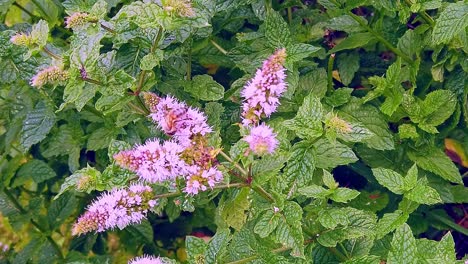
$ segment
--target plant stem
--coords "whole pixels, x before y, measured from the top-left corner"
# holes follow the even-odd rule
[[[144,84],[146,75],[148,72],[147,70],[143,70],[140,72],[139,81],[137,87],[134,93],[135,96],[139,96],[139,95]],[[155,39],[152,44],[151,48],[150,49],[150,53],[154,53],[154,52],[156,49],[163,34],[163,28],[161,27],[159,27],[157,35]]]
[[[102,28],[107,31],[113,34],[116,34],[117,32],[115,30],[108,27],[101,23],[100,24],[101,28]]]
[[[288,23],[291,24],[292,22],[292,8],[290,7],[288,7],[287,10]]]
[[[36,19],[40,18],[38,17],[33,14],[28,10],[19,4],[20,3],[15,2],[12,4],[20,9],[32,18],[38,18]]]
[[[329,60],[328,59],[327,77],[327,90],[330,95],[333,91],[333,67],[335,58],[335,54],[331,54]]]
[[[51,57],[57,60],[61,60],[61,57],[55,54],[51,51],[45,46],[43,47],[43,51],[49,55]]]
[[[327,247],[327,249],[335,255],[340,261],[341,262],[343,262],[347,260],[348,258],[343,254],[335,248],[333,247]]]
[[[47,231],[43,229],[37,222],[32,219],[30,219],[31,224],[39,230],[46,238],[49,241],[56,251],[59,258],[63,260],[64,258],[63,254],[60,248],[60,247],[52,237],[45,232]],[[4,186],[3,191],[7,197],[18,210],[21,214],[26,214],[27,212],[19,203],[10,191],[5,187]]]
[[[230,156],[225,153],[225,152],[221,150],[219,154],[220,154],[228,161],[236,167],[243,175],[247,177],[248,176],[248,172],[243,168],[236,162],[233,161]]]
[[[348,12],[349,17],[350,16],[363,27],[366,28],[367,31],[371,33],[383,44],[391,51],[402,58],[407,62],[410,64],[413,64],[413,60],[403,53],[398,49],[395,47],[383,37],[378,33],[372,29],[372,28],[362,21],[360,17],[351,12]]]
[[[103,83],[102,82],[86,77],[85,77],[81,79],[83,80],[83,81],[98,85],[101,85],[102,87]]]
[[[210,41],[213,45],[214,46],[222,53],[223,53],[225,56],[228,52],[217,43],[212,39],[210,39]]]
[[[435,23],[431,16],[425,11],[421,11],[417,13],[427,22],[425,23],[428,23],[432,29],[435,25]],[[409,0],[405,0],[406,4],[411,7],[414,4]]]
[[[192,54],[191,45],[190,45],[188,53],[187,70],[187,78],[186,78],[189,82],[191,79],[191,72]]]
[[[271,203],[275,202],[275,200],[272,195],[267,192],[267,191],[260,186],[252,186],[251,188],[267,200]]]

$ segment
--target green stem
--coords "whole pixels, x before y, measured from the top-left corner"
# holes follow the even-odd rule
[[[103,84],[102,82],[86,77],[81,79],[83,80],[83,81],[98,85],[102,86]]]
[[[432,212],[428,212],[428,216],[429,216],[435,220],[436,220],[444,224],[458,232],[463,234],[466,236],[468,236],[468,229],[465,228],[459,225],[454,222],[439,215]]]
[[[432,29],[435,25],[435,23],[431,16],[425,11],[421,11],[417,13],[427,22],[425,23],[428,23]],[[411,7],[414,4],[409,0],[405,0],[406,4]]]
[[[331,54],[329,60],[328,59],[327,78],[327,90],[330,95],[333,91],[333,67],[335,58],[335,54]]]
[[[335,255],[340,261],[341,262],[345,262],[348,258],[343,254],[335,248],[333,247],[328,247],[327,249]]]
[[[113,34],[114,34],[118,33],[113,29],[110,28],[106,26],[101,23],[100,25],[101,27],[102,28],[107,31]]]
[[[139,96],[139,95],[144,84],[146,75],[148,72],[147,70],[143,70],[140,72],[139,81],[137,87],[134,93],[135,96]],[[154,53],[154,52],[156,49],[163,34],[163,28],[161,27],[159,27],[156,38],[155,38],[150,49],[150,53]]]
[[[39,19],[39,17],[38,17],[33,14],[28,10],[19,4],[20,3],[14,2],[13,5],[17,7],[32,18]]]
[[[191,81],[191,72],[192,68],[191,70],[192,54],[191,45],[190,45],[188,54],[187,69],[187,80]]]
[[[227,161],[234,165],[243,175],[247,177],[248,176],[248,172],[243,168],[236,162],[232,160],[230,156],[225,153],[225,152],[221,150],[219,154],[224,157]]]
[[[260,186],[252,186],[251,188],[267,200],[271,203],[275,202],[275,198],[274,200],[273,196]]]
[[[288,23],[291,24],[292,22],[292,8],[290,7],[288,7],[287,10]]]
[[[371,28],[370,26],[363,22],[361,18],[353,13],[352,12],[348,12],[349,17],[350,16],[363,27],[369,32],[373,34],[375,38],[381,42],[384,45],[391,51],[402,58],[407,62],[410,64],[413,64],[413,60],[403,53],[398,49],[395,47],[388,41],[378,33]]]
[[[56,242],[51,236],[46,234],[46,232],[37,222],[32,219],[30,219],[31,224],[39,230],[46,238],[51,244],[53,246],[57,253],[59,258],[63,260],[64,256],[59,246]],[[4,186],[3,191],[6,195],[12,204],[19,210],[21,214],[26,214],[27,212],[18,202],[17,200],[9,190],[5,187]]]
[[[143,99],[139,96],[136,96],[137,100],[137,103],[141,106],[139,107],[143,110],[143,114],[146,116],[150,114],[150,112],[142,100]]]
[[[55,54],[51,51],[45,46],[43,47],[43,51],[49,55],[51,57],[57,60],[61,60],[61,57]]]
[[[222,53],[223,53],[225,56],[228,52],[217,43],[212,39],[210,39],[210,41],[213,45],[214,46]]]

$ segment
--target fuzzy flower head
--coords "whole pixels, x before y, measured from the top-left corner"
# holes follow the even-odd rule
[[[163,0],[162,2],[164,9],[165,10],[170,13],[182,17],[193,17],[196,15],[194,9],[193,9],[191,0]]]
[[[144,92],[143,95],[144,102],[150,111],[151,112],[156,112],[157,110],[157,106],[161,98],[155,94],[150,92]]]
[[[351,132],[352,132],[352,128],[351,124],[337,116],[336,114],[332,114],[328,116],[326,122],[325,120],[326,129],[330,129],[339,134],[347,134]]]
[[[137,257],[129,261],[128,264],[166,264],[168,263],[159,257],[152,256],[148,255],[143,255],[145,256]]]
[[[211,132],[212,130],[208,124],[206,116],[196,109],[189,107],[184,103],[178,101],[174,98],[169,96],[160,99],[154,110],[150,115],[153,120],[163,132],[172,137],[183,146],[189,146],[193,137],[197,135],[201,135],[203,136]]]
[[[150,183],[162,182],[168,180],[173,180],[177,177],[187,175],[188,171],[188,165],[181,159],[180,155],[185,149],[179,144],[171,141],[167,141],[162,144],[157,141],[153,141],[149,140],[143,145],[138,146],[131,150],[122,151],[114,155],[114,159],[120,166],[136,173],[143,180]]]
[[[66,71],[56,66],[51,66],[49,67],[44,69],[36,73],[31,80],[30,84],[35,87],[41,87],[47,84],[57,85],[59,84],[63,84],[69,77],[69,73]]]
[[[251,128],[250,134],[246,136],[243,140],[247,142],[251,151],[258,155],[269,154],[273,153],[277,147],[279,143],[277,139],[276,140],[276,135],[270,127],[264,124]]]
[[[35,42],[31,36],[25,33],[17,33],[10,38],[10,41],[14,44],[20,46],[25,46],[29,47],[33,45]]]
[[[189,194],[194,195],[198,194],[201,191],[205,191],[209,188],[212,189],[215,185],[223,180],[223,175],[215,166],[206,170],[201,170],[196,173],[192,174],[186,178],[187,185],[184,191]]]
[[[279,97],[283,94],[287,87],[285,70],[283,66],[286,58],[286,51],[284,48],[278,50],[264,62],[262,68],[258,69],[253,79],[247,83],[241,93],[244,100],[242,107],[242,124],[245,126],[258,124],[261,118],[270,116],[274,112],[275,112],[279,104]]]
[[[147,212],[157,204],[156,200],[152,199],[153,195],[151,187],[137,184],[131,186],[127,189],[115,189],[107,193],[102,195],[88,207],[87,211],[80,217],[74,225],[72,231],[72,235],[79,235],[93,231],[100,232],[117,227],[121,229],[131,224],[140,223],[146,216]]]
[[[93,19],[94,18],[87,13],[81,12],[76,12],[71,15],[65,18],[65,19],[66,28],[75,29],[80,29],[84,27],[87,23],[92,21]]]

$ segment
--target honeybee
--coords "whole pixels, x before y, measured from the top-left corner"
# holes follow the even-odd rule
[[[184,109],[178,108],[180,109],[170,109],[165,117],[166,130],[165,133],[169,135],[174,135],[177,130],[177,126],[178,122],[180,122],[184,120],[184,115],[186,114],[186,110]]]

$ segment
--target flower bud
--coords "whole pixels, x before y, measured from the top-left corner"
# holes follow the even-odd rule
[[[51,66],[49,67],[44,69],[36,73],[31,80],[30,84],[35,87],[40,87],[49,84],[55,85],[62,84],[66,81],[67,81],[69,77],[69,73],[66,71],[56,66]]]

